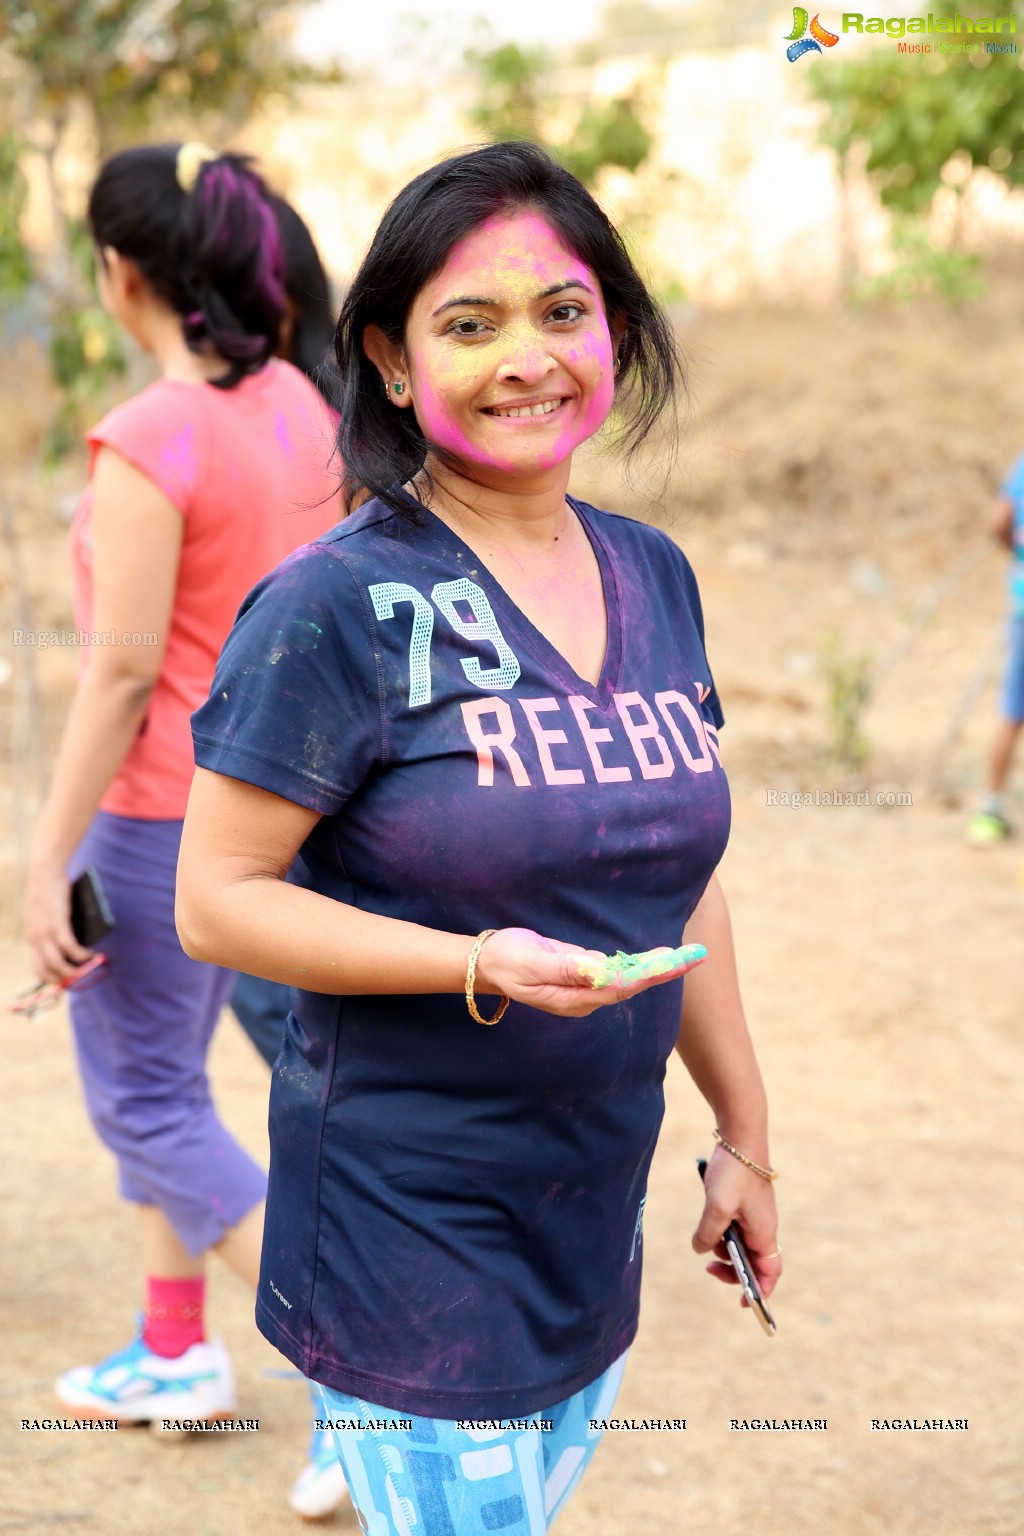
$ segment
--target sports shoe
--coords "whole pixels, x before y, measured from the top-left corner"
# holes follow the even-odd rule
[[[311,1437],[307,1463],[293,1486],[289,1500],[291,1509],[307,1520],[322,1519],[337,1509],[348,1496],[347,1485],[331,1431],[314,1428]]]
[[[194,1344],[179,1357],[168,1358],[151,1353],[139,1333],[130,1345],[95,1366],[76,1367],[59,1377],[54,1387],[59,1400],[82,1417],[109,1418],[128,1423],[189,1419],[231,1418],[235,1413],[236,1403],[233,1375],[228,1356],[220,1340]]]
[[[972,816],[968,826],[967,839],[974,846],[984,846],[1009,838],[1012,830],[1007,820],[998,812],[980,811]]]

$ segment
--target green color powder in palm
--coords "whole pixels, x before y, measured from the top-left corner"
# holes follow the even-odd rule
[[[614,956],[606,956],[599,960],[577,956],[577,967],[595,989],[615,984],[626,987],[667,974],[683,966],[693,966],[708,957],[705,945],[689,944],[673,949],[659,949],[636,953],[617,952]]]

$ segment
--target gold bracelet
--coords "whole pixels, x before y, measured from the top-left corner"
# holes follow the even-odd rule
[[[766,1180],[773,1181],[779,1176],[776,1170],[763,1167],[747,1157],[721,1135],[716,1126],[713,1131],[713,1135],[716,1142],[748,1168]]]
[[[465,987],[467,1008],[471,1017],[477,1022],[484,1025],[494,1025],[502,1018],[509,1004],[510,1000],[508,996],[500,994],[501,999],[497,1011],[491,1019],[484,1018],[477,1009],[474,994],[477,962],[484,942],[498,930],[488,929],[478,935],[471,950],[468,962]]]

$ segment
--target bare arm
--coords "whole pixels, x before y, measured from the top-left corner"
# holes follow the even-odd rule
[[[90,953],[75,942],[70,926],[67,864],[134,740],[161,667],[173,605],[182,538],[182,515],[148,478],[111,449],[100,450],[93,480],[94,584],[92,630],[113,635],[115,642],[91,647],[86,669],[78,684],[60,742],[47,799],[34,830],[28,876],[26,931],[38,975],[53,981],[68,975]],[[132,632],[157,633],[155,645],[127,645],[116,642]]]
[[[990,527],[993,537],[1008,550],[1013,550],[1013,503],[1005,496],[1000,496],[997,500],[991,519]]]
[[[316,992],[359,995],[462,993],[474,935],[452,933],[364,911],[317,893],[286,884],[283,878],[319,815],[255,786],[198,767],[193,783],[179,857],[176,916],[180,940],[189,955]],[[580,1017],[682,973],[684,966],[640,986],[594,988],[578,973],[573,956],[596,953],[520,928],[500,929],[481,949],[477,970],[477,992],[489,997],[500,993],[551,1013]]]
[[[319,819],[318,814],[260,788],[201,768],[196,769],[186,817],[178,865],[176,919],[181,944],[191,956],[317,992],[362,994],[461,991],[474,936],[446,934],[411,923],[381,917],[283,882],[292,860]]]
[[[720,1133],[751,1160],[769,1168],[767,1099],[742,1008],[728,908],[720,883],[715,874],[685,929],[684,941],[704,943],[709,953],[709,962],[687,979],[677,1049],[701,1095],[707,1100]],[[781,1271],[780,1260],[766,1257],[778,1249],[774,1186],[716,1144],[706,1173],[704,1210],[692,1240],[696,1252],[716,1251],[722,1259],[721,1235],[731,1219],[739,1222],[764,1294],[771,1294]],[[717,1262],[711,1269],[720,1279],[735,1280],[731,1267]]]

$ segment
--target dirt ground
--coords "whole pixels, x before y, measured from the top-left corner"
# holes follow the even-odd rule
[[[677,1061],[669,1073],[667,1114],[646,1216],[642,1323],[618,1406],[624,1416],[686,1419],[686,1432],[608,1434],[558,1529],[562,1536],[749,1536],[1020,1536],[1023,1480],[1020,1463],[1020,1274],[1024,1165],[1021,1131],[1021,842],[977,853],[962,838],[995,713],[992,640],[1002,618],[1002,560],[977,543],[994,482],[1024,444],[1024,301],[1010,274],[997,278],[987,298],[955,316],[927,308],[866,314],[736,312],[679,316],[697,408],[656,516],[688,550],[702,584],[710,654],[728,719],[721,741],[734,792],[734,834],[725,864],[747,1005],[771,1096],[786,1272],[776,1298],[779,1335],[768,1341],[688,1247],[700,1200],[694,1157],[710,1150],[710,1118]],[[18,1421],[52,1413],[51,1380],[68,1365],[97,1358],[125,1340],[139,1299],[132,1214],[115,1203],[112,1162],[94,1140],[79,1099],[66,1019],[56,1014],[32,1025],[6,1024],[0,1163],[6,1230],[0,1263],[6,1356],[0,1393],[0,1532],[80,1536],[233,1536],[300,1529],[284,1502],[308,1431],[304,1388],[255,1331],[245,1287],[214,1270],[210,1318],[230,1347],[239,1380],[239,1415],[259,1419],[259,1433],[168,1443],[136,1430],[106,1436],[21,1432]],[[69,622],[60,501],[71,481],[34,493],[17,513],[35,623]],[[265,1157],[266,1070],[227,1015],[213,1047],[211,1072],[224,1117],[254,1154]],[[871,754],[859,771],[834,760],[822,668],[829,636],[876,681],[861,723]],[[36,657],[50,751],[75,664],[63,650]],[[12,838],[0,981],[8,993],[28,977],[16,932]],[[912,803],[785,806],[781,792],[845,789],[912,797]],[[824,1433],[733,1431],[730,1419],[827,1419]],[[967,1420],[966,1432],[873,1431],[871,1421],[898,1418]],[[582,485],[618,505],[611,469],[597,462],[584,469]],[[10,655],[15,671],[0,693],[13,740],[21,653]],[[28,788],[11,768],[7,801],[20,824]],[[355,1531],[350,1511],[325,1528]]]

